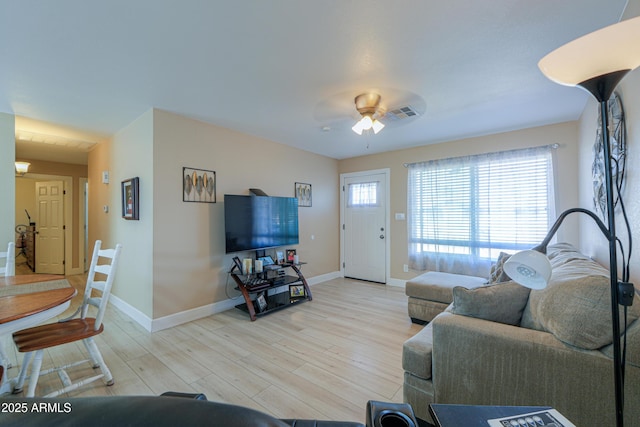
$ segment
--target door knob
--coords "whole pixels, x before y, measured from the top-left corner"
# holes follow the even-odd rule
[[[379,237],[380,239],[384,239],[384,235],[382,233]]]

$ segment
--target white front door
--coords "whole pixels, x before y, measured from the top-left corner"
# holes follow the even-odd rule
[[[49,181],[45,182],[36,182],[36,201],[37,205],[36,226],[37,237],[36,240],[36,273],[60,274],[64,274],[65,235],[64,226],[64,189],[62,181]]]
[[[387,209],[386,205],[387,195],[387,173],[378,173],[343,176],[343,245],[344,257],[343,262],[344,276],[352,278],[382,283],[386,283],[387,271]]]

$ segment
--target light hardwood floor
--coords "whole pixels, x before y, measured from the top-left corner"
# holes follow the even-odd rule
[[[402,343],[420,330],[420,326],[412,324],[407,314],[407,299],[403,289],[347,279],[336,279],[312,286],[313,301],[267,315],[252,323],[244,312],[234,309],[162,331],[149,333],[117,309],[109,306],[105,321],[105,331],[97,339],[99,347],[114,376],[115,384],[108,388],[99,380],[66,396],[135,395],[157,395],[166,391],[201,392],[210,400],[251,407],[279,418],[297,418],[358,421],[364,423],[366,402],[370,400],[401,402],[403,373],[401,365]],[[43,369],[85,352],[82,345],[72,344],[49,350],[44,358]],[[17,353],[10,338],[5,338],[5,347],[14,365],[9,371],[9,378],[17,376],[23,355]],[[41,395],[60,387],[60,380],[53,374],[40,379],[36,394]],[[68,276],[69,280],[79,291],[66,315],[70,314],[81,300],[86,276]],[[72,377],[88,373],[91,368],[77,367],[69,372]]]

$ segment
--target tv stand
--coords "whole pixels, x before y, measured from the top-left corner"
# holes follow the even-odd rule
[[[244,298],[245,302],[235,307],[248,313],[252,321],[256,321],[257,317],[304,302],[312,300],[312,296],[307,282],[300,270],[302,264],[287,263],[278,265],[279,269],[268,269],[261,273],[243,274],[234,268],[229,272]],[[290,289],[291,285],[303,286],[304,294],[299,296],[291,296]],[[278,292],[278,288],[288,286],[287,289]],[[289,269],[293,271],[294,275],[287,274]]]

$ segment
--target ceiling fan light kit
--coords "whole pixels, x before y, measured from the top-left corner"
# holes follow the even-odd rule
[[[370,93],[358,95],[355,99],[356,108],[362,117],[352,128],[353,131],[359,135],[362,135],[363,131],[372,129],[375,134],[378,133],[386,126],[377,119],[380,118],[384,115],[384,109],[380,108],[380,102],[381,98],[379,94]]]
[[[373,132],[376,134],[382,130],[386,126],[378,120],[373,118],[369,115],[366,115],[356,123],[352,128],[353,131],[359,135],[362,135],[363,131],[366,130],[373,129]]]

